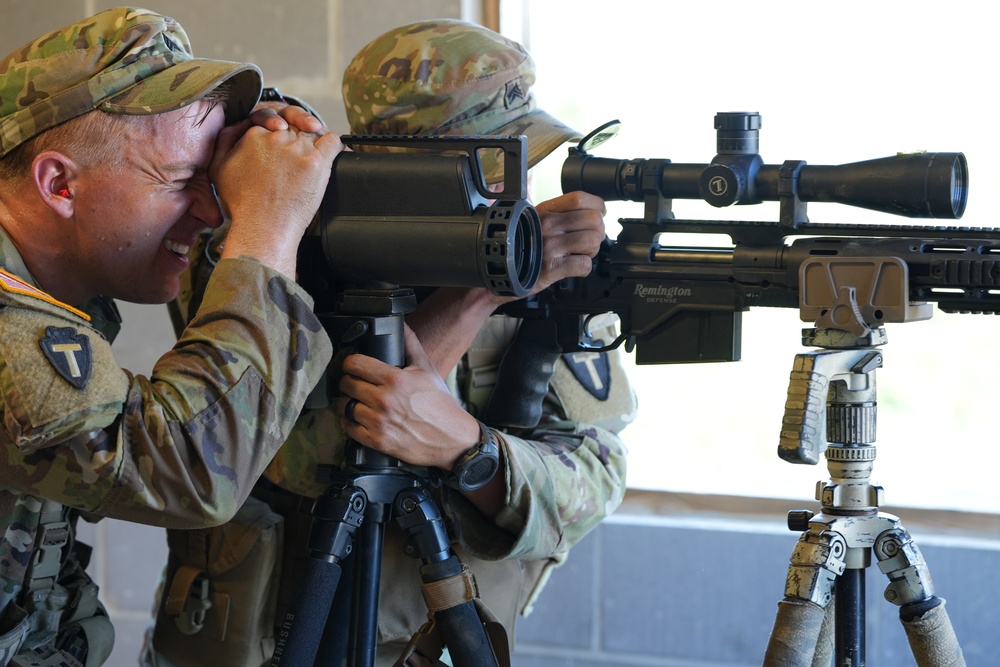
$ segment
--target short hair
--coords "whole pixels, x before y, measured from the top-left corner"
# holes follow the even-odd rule
[[[63,152],[83,165],[105,164],[113,167],[121,164],[123,154],[118,139],[122,134],[121,130],[125,125],[138,126],[150,122],[159,115],[116,114],[98,110],[94,110],[50,129],[18,146],[7,154],[0,157],[0,180],[21,183],[30,176],[31,165],[37,155],[46,150],[54,150]],[[198,122],[203,122],[215,107],[226,104],[229,90],[223,85],[208,93],[199,100],[209,104]]]

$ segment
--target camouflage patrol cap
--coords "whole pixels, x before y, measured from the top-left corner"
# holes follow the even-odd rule
[[[530,87],[535,83],[535,64],[529,53],[519,44],[479,25],[454,19],[435,19],[398,27],[374,39],[355,56],[343,75],[343,96],[351,132],[358,134],[423,135],[525,135],[528,139],[528,166],[533,166],[559,146],[582,135],[539,108]],[[502,167],[493,155],[483,155],[483,166],[489,183],[501,181]]]
[[[42,132],[95,109],[112,113],[148,115],[172,111],[192,103],[224,83],[229,90],[226,109],[227,123],[245,118],[259,98],[262,86],[261,71],[253,64],[194,58],[187,35],[174,19],[137,7],[120,7],[103,12],[40,37],[0,60],[0,157]]]

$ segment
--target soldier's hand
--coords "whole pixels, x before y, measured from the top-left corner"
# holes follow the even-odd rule
[[[606,234],[604,219],[606,208],[604,200],[596,195],[580,191],[574,191],[543,202],[535,206],[541,221],[543,241],[543,254],[541,272],[530,294],[536,294],[562,279],[572,277],[583,277],[589,274],[592,268],[592,260],[596,255]],[[500,305],[514,301],[517,297],[502,297],[494,295],[485,290],[480,290],[481,298],[495,305]]]
[[[407,366],[399,368],[370,357],[356,354],[346,357],[342,367],[343,375],[339,385],[343,396],[338,399],[338,408],[345,416],[343,423],[346,434],[361,444],[413,465],[437,467],[448,471],[460,456],[480,440],[480,431],[477,421],[460,406],[436,371],[416,336],[408,326],[404,329]]]
[[[232,220],[223,255],[233,257],[248,255],[290,276],[294,276],[296,250],[303,234],[319,207],[329,182],[333,161],[343,148],[339,136],[322,128],[315,132],[304,130],[282,117],[283,123],[272,122],[271,127],[285,125],[285,129],[269,129],[250,120],[223,129],[218,138],[210,175],[224,212]],[[292,119],[305,120],[293,113]]]
[[[535,207],[541,219],[543,238],[543,264],[539,278],[531,293],[537,293],[558,281],[570,277],[583,277],[590,273],[593,259],[597,253],[606,233],[603,219],[606,212],[604,200],[596,195],[578,191],[565,194],[539,204]]]
[[[282,101],[268,101],[259,103],[250,116],[251,121],[255,124],[273,131],[285,130],[292,127],[305,132],[320,133],[327,130],[321,120],[302,107]]]

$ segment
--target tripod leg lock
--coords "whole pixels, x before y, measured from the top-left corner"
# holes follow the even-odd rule
[[[353,537],[362,524],[368,503],[367,497],[363,489],[356,487],[345,487],[334,493],[329,491],[317,499],[313,508],[313,524],[308,539],[308,543],[312,556],[335,563],[348,556],[353,548]]]
[[[800,538],[792,554],[786,582],[785,596],[796,599],[810,601],[824,609],[832,599],[836,578],[844,572],[847,547],[844,537],[837,533],[829,531],[816,532],[806,531]]]
[[[883,532],[876,540],[873,550],[878,561],[878,568],[891,580],[884,593],[885,599],[896,605],[901,606],[930,599],[934,596],[934,586],[929,570],[921,552],[906,530],[899,528],[895,528]]]

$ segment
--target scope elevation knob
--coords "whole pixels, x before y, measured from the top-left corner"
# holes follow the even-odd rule
[[[761,115],[756,112],[720,112],[715,116],[714,124],[717,134],[717,153],[733,155],[751,155],[759,152],[759,131],[761,127]]]

